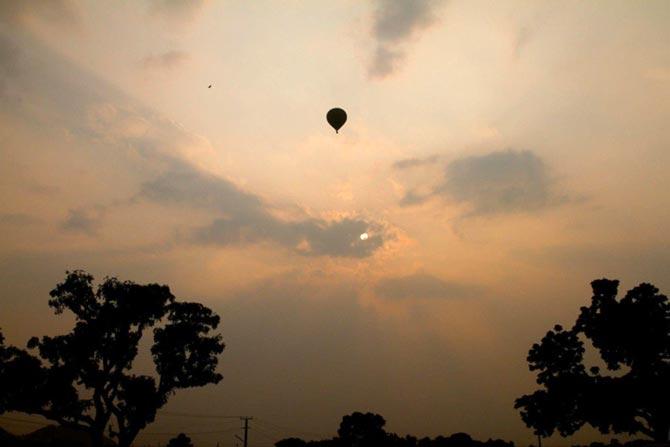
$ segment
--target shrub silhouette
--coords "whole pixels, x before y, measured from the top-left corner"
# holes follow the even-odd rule
[[[54,337],[31,338],[27,345],[30,350],[36,350],[37,354],[11,346],[6,346],[0,333],[0,412],[15,411],[43,416],[64,426],[85,430],[91,435],[91,446],[100,447],[103,443],[103,434],[107,428],[120,447],[128,447],[143,428],[154,420],[157,410],[165,405],[170,395],[179,389],[218,383],[223,377],[216,372],[217,356],[225,349],[220,335],[209,335],[219,324],[219,317],[206,307],[198,303],[177,301],[167,286],[155,284],[141,285],[108,277],[94,290],[92,276],[83,271],[67,272],[65,280],[50,292],[49,306],[58,314],[68,310],[74,314],[75,326],[68,334]],[[131,369],[142,337],[149,328],[153,328],[153,343],[151,351],[158,377],[133,374]]]
[[[587,423],[603,433],[642,433],[657,441],[668,441],[670,426],[670,302],[654,285],[644,283],[632,289],[622,299],[617,299],[618,281],[605,279],[592,281],[593,296],[590,307],[583,307],[573,329],[567,330],[558,325],[548,332],[539,344],[533,344],[527,359],[531,371],[537,371],[537,383],[544,388],[515,400],[515,408],[520,409],[523,421],[540,436],[549,436],[557,430],[562,436],[570,435]],[[581,337],[590,340],[605,364],[607,372],[616,374],[605,374],[597,367],[587,368],[584,362],[584,344]]]
[[[194,447],[192,443],[190,438],[183,433],[180,433],[175,437],[169,440],[167,447]]]

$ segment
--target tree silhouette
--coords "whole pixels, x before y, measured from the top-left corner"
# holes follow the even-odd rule
[[[568,331],[557,325],[539,343],[532,346],[527,359],[531,371],[537,371],[537,383],[544,388],[516,399],[515,403],[525,423],[541,436],[549,436],[556,430],[563,436],[570,435],[587,423],[603,433],[641,433],[659,441],[668,441],[670,428],[670,302],[654,285],[644,283],[632,289],[622,299],[617,299],[619,281],[600,279],[592,282],[593,295],[590,307],[583,307],[573,328]],[[600,355],[608,374],[603,374],[597,365],[588,369],[584,363],[584,345],[582,338],[588,339]]]
[[[193,445],[190,438],[183,433],[180,433],[175,437],[169,440],[167,447],[193,447]]]
[[[119,447],[128,447],[143,428],[154,420],[157,412],[177,389],[217,384],[223,377],[216,372],[217,356],[225,349],[220,335],[207,335],[219,325],[219,317],[208,308],[198,303],[176,301],[167,286],[155,284],[141,285],[108,277],[94,290],[92,276],[82,271],[67,272],[66,279],[50,292],[49,306],[58,314],[68,310],[75,315],[75,327],[67,334],[54,337],[31,338],[27,348],[37,351],[38,355],[10,346],[6,346],[0,333],[0,412],[15,411],[40,415],[66,426],[85,430],[90,433],[92,446],[102,446],[104,430],[109,427],[109,435],[117,440]],[[151,352],[158,377],[134,374],[131,370],[142,335],[153,327],[153,342]]]
[[[338,435],[342,444],[353,447],[366,446],[374,447],[383,445],[386,438],[386,433],[383,428],[386,423],[383,417],[378,414],[355,412],[350,415],[344,416],[340,424],[338,431]]]

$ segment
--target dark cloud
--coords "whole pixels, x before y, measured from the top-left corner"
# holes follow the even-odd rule
[[[270,206],[256,195],[244,191],[226,179],[206,173],[187,163],[175,159],[166,173],[151,181],[144,183],[139,196],[156,202],[171,205],[187,206],[214,211],[218,216],[208,225],[197,229],[191,236],[191,242],[224,246],[249,243],[268,242],[276,243],[308,256],[365,257],[369,256],[384,243],[384,233],[381,225],[358,218],[342,218],[335,221],[309,217],[293,220],[280,219],[272,214]],[[366,232],[370,235],[367,240],[361,240],[360,235]]]
[[[147,56],[142,61],[142,67],[149,69],[174,69],[188,61],[190,57],[186,52],[175,50],[171,50],[163,53]]]
[[[401,200],[399,205],[406,206],[420,204],[433,197],[440,197],[448,201],[467,204],[470,208],[468,215],[486,215],[535,211],[562,204],[568,201],[569,197],[557,193],[556,183],[543,160],[531,151],[506,150],[494,152],[484,155],[476,155],[455,160],[446,165],[443,181],[429,193],[420,194],[411,189]]]
[[[165,19],[176,24],[183,24],[191,22],[199,15],[207,1],[205,0],[152,0],[150,6],[150,12],[157,16]]]
[[[236,217],[243,220],[251,219],[265,212],[263,201],[258,196],[245,192],[228,180],[207,173],[184,161],[175,158],[169,162],[168,171],[153,180],[143,183],[140,194],[143,197],[159,203],[177,205],[186,205],[197,208],[212,210],[229,217]]]
[[[70,29],[79,25],[80,21],[80,14],[73,0],[36,0],[24,1],[2,0],[0,3],[0,22],[13,25],[23,25],[32,19],[36,18],[46,22]]]
[[[446,167],[444,183],[435,191],[455,201],[467,203],[471,206],[471,215],[478,215],[532,211],[555,205],[565,200],[556,196],[554,192],[554,183],[543,160],[530,151],[518,151],[509,150],[496,152],[480,156],[471,156],[453,161]]]
[[[392,74],[399,66],[405,57],[404,52],[390,48],[386,45],[378,44],[378,45],[374,52],[373,61],[369,69],[369,76],[373,78],[384,78]]]
[[[105,212],[104,207],[94,207],[90,208],[70,209],[67,217],[61,225],[61,228],[67,232],[80,233],[92,236],[96,235],[99,229],[102,225],[102,219]]]
[[[445,281],[429,274],[419,272],[410,275],[397,277],[391,277],[380,280],[375,287],[375,292],[377,296],[387,299],[395,299],[399,300],[408,299],[447,299],[460,298],[472,295],[477,290],[475,287],[453,282]]]
[[[432,24],[435,19],[435,7],[443,2],[436,0],[377,0],[377,8],[374,15],[373,30],[373,35],[376,41],[376,47],[373,59],[369,69],[369,75],[373,78],[383,78],[393,73],[405,57],[405,53],[402,46],[405,41]]]
[[[4,29],[0,23],[0,50],[1,56],[0,81],[3,77],[2,70],[12,72],[4,76],[7,93],[16,99],[11,106],[12,113],[25,115],[25,119],[33,120],[39,119],[32,115],[34,109],[50,114],[50,119],[45,122],[48,127],[62,127],[75,134],[80,135],[90,130],[89,115],[91,108],[104,103],[124,104],[131,101],[127,96],[103,80],[82,69],[48,47],[23,33],[11,33],[11,29]],[[0,102],[0,107],[8,105]]]
[[[181,210],[191,208],[206,210],[211,219],[208,224],[193,230],[183,239],[191,243],[224,245],[267,242],[277,244],[307,256],[362,257],[370,256],[382,246],[387,236],[381,224],[356,217],[325,219],[304,215],[291,219],[276,217],[282,210],[276,210],[259,196],[245,191],[226,179],[206,173],[180,158],[184,152],[205,143],[174,123],[139,105],[104,82],[80,71],[48,50],[37,47],[32,53],[35,67],[42,70],[27,71],[26,76],[17,77],[16,86],[40,98],[40,107],[55,111],[49,125],[64,128],[85,143],[72,147],[88,158],[88,146],[109,147],[108,155],[128,167],[128,174],[140,184],[136,199],[145,199]],[[97,207],[71,209],[60,227],[65,231],[93,235],[101,228],[108,214],[129,202],[102,203]],[[128,150],[114,150],[127,147],[133,155],[132,164],[128,165]],[[367,240],[360,240],[360,234],[369,233]],[[80,155],[72,151],[68,157]]]
[[[433,193],[423,194],[418,192],[414,190],[409,190],[404,194],[399,203],[402,206],[408,206],[417,205],[422,203],[426,201]]]
[[[438,159],[437,155],[433,155],[428,157],[422,158],[416,158],[416,157],[399,160],[393,163],[393,168],[401,170],[433,164],[437,163]]]

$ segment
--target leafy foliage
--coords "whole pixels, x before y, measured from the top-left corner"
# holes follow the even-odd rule
[[[225,349],[220,335],[209,334],[219,326],[219,317],[202,304],[176,301],[167,286],[155,284],[141,285],[108,277],[94,290],[92,276],[82,271],[72,271],[50,293],[49,305],[58,314],[68,311],[75,316],[75,327],[67,334],[53,337],[31,338],[27,348],[37,351],[38,355],[5,344],[0,333],[0,412],[15,411],[41,415],[67,426],[89,430],[94,446],[102,446],[103,434],[106,428],[122,447],[129,446],[141,430],[154,420],[157,411],[177,389],[217,384],[223,377],[216,372],[218,356]],[[158,377],[132,374],[132,365],[138,354],[140,340],[149,328],[153,328],[154,341],[151,350]]]
[[[383,417],[378,414],[355,412],[350,415],[344,416],[338,430],[339,439],[344,445],[359,446],[363,445],[368,446],[380,446],[384,444],[386,433],[383,428],[386,423]]]
[[[632,289],[622,298],[617,300],[619,281],[602,279],[592,282],[593,295],[590,307],[583,307],[573,329],[565,330],[559,326],[548,332],[539,344],[533,344],[528,356],[529,369],[537,372],[537,383],[544,388],[517,399],[515,403],[525,423],[541,436],[549,436],[557,431],[564,436],[570,435],[587,423],[603,433],[641,433],[660,441],[667,441],[670,429],[670,302],[652,284],[642,284]],[[598,366],[587,369],[584,363],[585,347],[582,338],[588,339],[600,355],[609,374],[603,374]]]

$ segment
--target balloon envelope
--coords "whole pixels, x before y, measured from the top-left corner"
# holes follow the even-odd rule
[[[347,114],[343,109],[339,108],[333,108],[327,112],[326,118],[328,122],[336,131],[338,134],[339,129],[344,125],[347,119]]]

